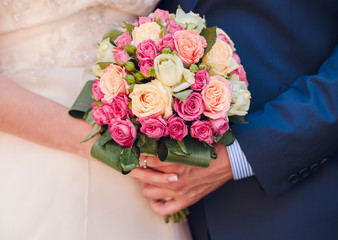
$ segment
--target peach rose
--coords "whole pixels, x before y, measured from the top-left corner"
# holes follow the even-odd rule
[[[168,88],[162,85],[162,83],[158,80],[154,80],[145,84],[139,84],[135,85],[133,92],[129,95],[132,100],[132,111],[137,117],[142,118],[146,118],[153,115],[161,115],[164,119],[168,119],[173,113],[172,111],[173,99],[171,94]]]
[[[102,71],[102,75],[100,81],[100,88],[104,95],[104,99],[109,103],[111,103],[114,97],[121,93],[124,94],[129,94],[129,92],[127,88],[126,90],[127,83],[125,79],[122,78],[125,76],[125,69],[117,65],[111,64],[111,65],[107,67]]]
[[[214,76],[210,77],[210,81],[208,86],[202,90],[201,94],[204,101],[205,107],[204,115],[212,119],[225,118],[228,111],[229,111],[232,98],[232,84],[223,77],[221,76]]]
[[[135,27],[132,33],[132,36],[135,46],[138,46],[142,41],[150,39],[156,42],[156,43],[159,41],[160,37],[161,27],[155,22],[149,22],[143,24],[138,27]]]
[[[206,55],[203,59],[202,62],[204,62],[208,64],[212,68],[209,73],[209,74],[214,76],[217,75],[225,75],[233,71],[239,67],[238,63],[237,63],[233,57],[233,51],[230,45],[225,42],[219,39],[216,39],[216,41],[212,48]]]
[[[174,40],[176,49],[180,58],[187,67],[194,63],[197,63],[203,55],[204,53],[204,49],[207,45],[205,38],[199,35],[197,31],[193,30],[185,30],[183,31],[178,31],[174,33]]]

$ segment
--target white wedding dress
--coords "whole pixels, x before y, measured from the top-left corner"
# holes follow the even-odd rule
[[[115,239],[120,240],[137,239],[176,240],[191,239],[187,224],[165,224],[162,217],[151,210],[146,199],[142,198],[140,184],[130,177],[124,176],[107,166],[95,160],[90,160],[71,154],[47,148],[5,133],[0,133],[0,240],[29,240],[33,239],[54,240],[96,240]],[[93,78],[89,69],[96,60],[97,44],[106,31],[121,24],[123,20],[133,22],[137,15],[147,15],[155,6],[158,0],[6,0],[0,0],[0,73],[38,94],[70,107],[86,81]]]

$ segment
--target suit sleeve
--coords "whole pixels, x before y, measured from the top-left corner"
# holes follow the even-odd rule
[[[313,175],[312,173],[331,157],[337,155],[338,147],[338,53],[338,46],[336,46],[334,52],[322,65],[319,71],[316,75],[308,76],[304,76],[298,79],[291,85],[289,89],[271,101],[265,104],[263,108],[252,113],[248,114],[249,124],[241,124],[233,125],[232,128],[257,178],[261,185],[271,198],[287,190],[291,187],[304,181]]]

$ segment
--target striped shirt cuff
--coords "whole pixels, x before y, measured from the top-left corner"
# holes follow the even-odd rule
[[[250,165],[247,160],[245,155],[242,150],[237,140],[235,139],[234,143],[232,145],[228,146],[227,145],[227,149],[233,173],[234,179],[234,180],[238,180],[255,175]]]

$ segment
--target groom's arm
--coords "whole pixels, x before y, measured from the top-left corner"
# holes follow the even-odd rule
[[[337,155],[338,129],[338,47],[336,47],[331,57],[326,60],[321,67],[318,74],[310,76],[303,76],[293,83],[288,90],[273,100],[265,104],[263,108],[255,112],[248,115],[249,124],[245,125],[233,125],[232,128],[258,180],[267,193],[272,197],[288,189],[297,183],[308,178],[333,156]]]

